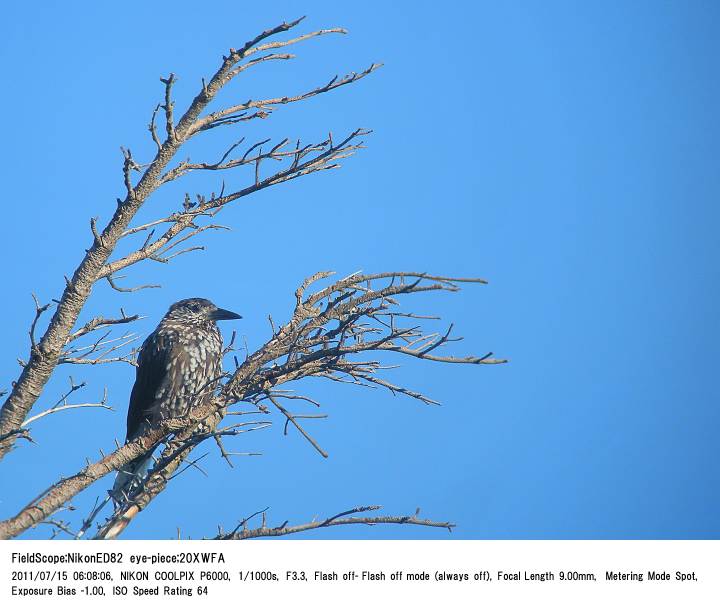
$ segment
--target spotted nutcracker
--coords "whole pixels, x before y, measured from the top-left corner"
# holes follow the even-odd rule
[[[137,363],[136,380],[131,393],[127,418],[126,443],[138,438],[151,426],[164,419],[183,415],[211,395],[215,379],[221,375],[222,337],[215,322],[220,320],[241,319],[240,315],[217,307],[207,299],[193,298],[179,301],[172,305],[157,327],[145,340],[140,350]],[[151,459],[151,453],[130,462],[118,473],[111,493],[115,501],[121,503],[129,491],[142,477]]]

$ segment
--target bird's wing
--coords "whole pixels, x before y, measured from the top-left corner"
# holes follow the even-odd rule
[[[143,344],[139,353],[136,371],[136,380],[131,393],[127,418],[127,432],[126,441],[131,440],[141,434],[145,424],[154,422],[158,406],[157,397],[169,382],[168,365],[171,361],[172,355],[172,344],[168,337],[155,332],[149,336]]]

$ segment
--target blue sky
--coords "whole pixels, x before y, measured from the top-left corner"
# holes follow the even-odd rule
[[[163,289],[123,295],[98,285],[81,319],[123,308],[148,316],[136,328],[146,336],[175,299],[201,295],[245,316],[232,324],[253,349],[268,338],[267,314],[284,321],[290,313],[296,284],[317,270],[411,270],[485,277],[491,284],[415,300],[414,311],[441,314],[465,337],[458,354],[494,352],[511,360],[505,367],[464,367],[409,361],[389,376],[443,402],[436,408],[384,393],[315,382],[310,387],[330,417],[307,426],[331,456],[325,461],[295,433],[282,436],[282,422],[234,441],[233,449],[263,452],[229,469],[212,446],[202,465],[210,475],[187,471],[127,530],[127,537],[205,536],[269,505],[270,524],[304,522],[358,505],[383,504],[387,513],[410,513],[420,506],[425,517],[458,523],[452,538],[717,538],[720,524],[719,397],[716,368],[720,355],[718,201],[720,190],[720,85],[718,75],[720,9],[714,2],[512,2],[397,3],[277,2],[247,6],[221,1],[204,4],[176,1],[170,11],[164,3],[46,3],[6,8],[0,35],[4,82],[2,166],[4,213],[1,361],[5,388],[20,370],[15,359],[27,355],[33,291],[44,301],[57,296],[90,242],[89,217],[107,221],[122,190],[121,144],[143,161],[153,150],[145,125],[162,92],[158,76],[177,73],[176,108],[183,108],[226,51],[281,21],[308,14],[300,30],[344,26],[351,34],[310,41],[296,48],[297,60],[249,72],[225,91],[218,103],[300,92],[335,75],[383,61],[386,67],[353,86],[278,111],[269,120],[211,134],[191,150],[194,158],[212,159],[239,136],[314,139],[363,127],[375,129],[367,148],[337,171],[304,178],[245,199],[221,215],[234,230],[207,236],[205,252],[189,254],[168,265],[147,263],[128,271],[127,284],[160,283]],[[135,373],[128,365],[59,368],[37,406],[43,409],[55,401],[71,375],[89,383],[82,399],[97,399],[106,385],[116,412],[76,411],[45,418],[32,428],[37,445],[20,445],[0,469],[0,517],[8,517],[60,475],[69,475],[124,436],[125,409]],[[337,528],[305,535],[312,538],[447,538],[447,531],[407,527]],[[176,206],[184,190],[218,190],[214,175],[153,196],[137,220],[152,219]],[[83,511],[112,484],[107,478],[74,502]],[[245,185],[249,174],[227,176],[228,184]],[[25,536],[47,538],[47,526]]]

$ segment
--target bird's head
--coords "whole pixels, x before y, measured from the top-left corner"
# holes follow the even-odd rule
[[[164,318],[191,324],[200,324],[222,320],[241,319],[241,315],[235,313],[224,309],[219,308],[209,300],[202,298],[191,298],[178,301],[172,305]]]

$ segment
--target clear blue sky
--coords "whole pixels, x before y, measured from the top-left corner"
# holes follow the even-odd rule
[[[223,329],[237,328],[252,349],[268,338],[267,315],[286,320],[297,283],[316,270],[411,270],[486,277],[491,284],[416,301],[415,311],[442,314],[465,338],[459,354],[492,352],[512,359],[505,367],[457,367],[410,361],[389,376],[443,401],[439,408],[383,393],[316,382],[311,387],[330,417],[307,425],[331,456],[325,461],[294,432],[283,438],[282,423],[234,441],[233,449],[264,452],[262,457],[240,459],[231,471],[212,448],[202,463],[211,476],[188,470],[128,529],[128,537],[205,536],[269,505],[270,524],[299,523],[358,505],[379,503],[390,513],[410,513],[419,505],[426,517],[457,522],[454,538],[717,538],[720,525],[719,295],[720,93],[720,7],[715,2],[518,2],[390,3],[286,2],[179,2],[43,3],[5,7],[0,39],[3,68],[3,212],[2,387],[20,371],[15,358],[27,356],[33,290],[44,301],[57,296],[90,242],[89,217],[108,219],[122,190],[120,145],[129,146],[141,161],[153,150],[145,126],[163,91],[158,76],[177,73],[176,108],[182,108],[228,47],[237,47],[265,28],[307,12],[303,30],[344,25],[351,35],[310,41],[297,48],[298,60],[249,72],[222,96],[221,103],[295,92],[380,60],[386,67],[356,85],[278,111],[270,120],[214,133],[193,151],[207,159],[240,136],[316,139],[362,127],[375,129],[364,151],[338,171],[304,178],[248,198],[222,215],[235,230],[206,238],[207,251],[182,257],[169,266],[148,263],[131,270],[127,283],[161,282],[163,289],[127,295],[98,286],[83,317],[124,309],[148,315],[136,328],[146,336],[175,299],[201,295],[245,316]],[[128,365],[60,368],[37,406],[45,408],[59,396],[69,374],[89,382],[82,399],[96,399],[106,385],[117,412],[68,412],[47,418],[32,427],[38,446],[21,445],[0,468],[0,517],[8,517],[61,474],[69,475],[124,435],[125,408],[135,372]],[[309,537],[447,538],[447,531],[404,527],[320,530]],[[178,204],[179,187],[151,198],[141,218],[155,218]],[[112,483],[109,477],[75,502],[83,510]],[[207,191],[219,188],[211,175],[184,187]],[[246,184],[247,173],[227,177],[229,184]],[[47,527],[30,531],[26,537],[47,537]]]

